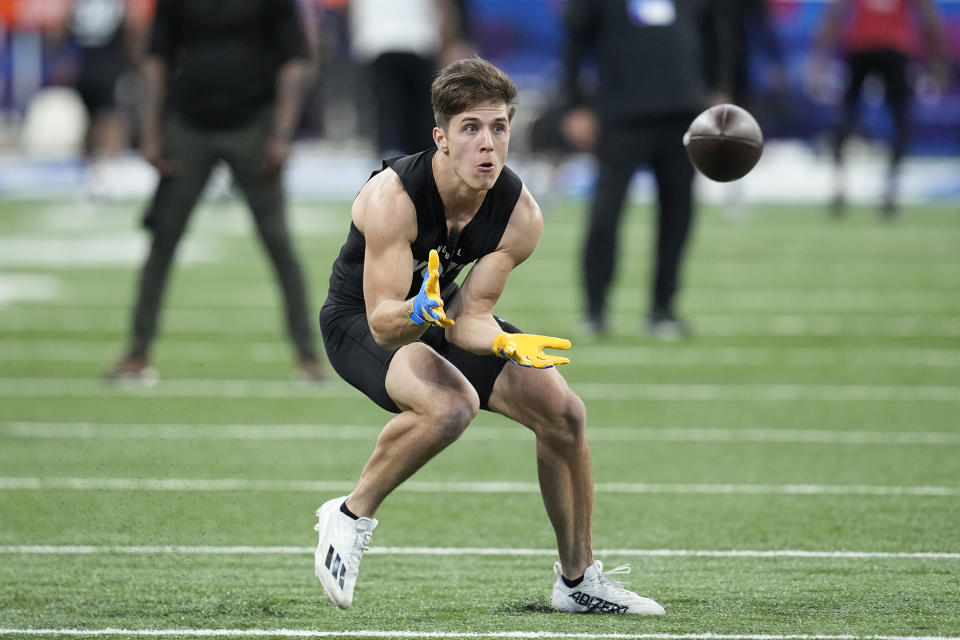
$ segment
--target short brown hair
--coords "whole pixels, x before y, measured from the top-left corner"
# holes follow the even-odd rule
[[[489,62],[477,56],[454,61],[440,71],[432,85],[431,96],[436,126],[445,129],[453,117],[479,104],[489,102],[506,104],[508,108],[508,118],[512,120],[516,110],[517,88],[505,73]]]

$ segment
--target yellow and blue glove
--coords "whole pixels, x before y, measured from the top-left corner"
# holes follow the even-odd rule
[[[409,316],[410,320],[419,325],[428,324],[439,327],[449,327],[455,324],[453,320],[446,317],[440,293],[439,282],[439,256],[436,250],[431,250],[428,259],[428,276],[424,279],[420,290],[413,300],[413,309]]]
[[[569,340],[540,335],[526,334],[515,334],[501,333],[494,339],[493,348],[495,353],[521,366],[536,368],[548,368],[558,365],[569,363],[569,358],[544,354],[542,349],[568,349],[571,345]]]

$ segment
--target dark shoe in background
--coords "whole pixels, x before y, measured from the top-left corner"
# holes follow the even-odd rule
[[[157,371],[150,364],[146,357],[131,356],[125,358],[113,366],[110,370],[105,373],[104,378],[110,384],[133,384],[145,386],[152,386],[157,383],[159,376]]]

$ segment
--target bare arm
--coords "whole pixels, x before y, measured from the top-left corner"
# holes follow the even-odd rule
[[[494,338],[503,331],[493,317],[494,307],[502,293],[512,270],[532,254],[541,236],[543,223],[540,209],[525,186],[513,214],[496,251],[481,258],[473,267],[465,280],[460,292],[451,305],[449,314],[457,323],[446,331],[447,339],[461,348],[479,354],[491,354]]]
[[[143,107],[141,130],[141,148],[144,158],[162,174],[167,175],[173,172],[173,165],[170,159],[166,156],[162,139],[162,125],[163,107],[166,99],[167,87],[170,71],[168,63],[162,58],[158,56],[149,56],[145,61],[143,67],[144,91]]]
[[[823,17],[813,42],[812,53],[822,59],[829,56],[838,42],[841,24],[841,18],[848,4],[848,0],[832,0],[825,9]]]
[[[573,0],[566,5],[563,17],[565,36],[562,56],[561,103],[564,113],[560,125],[561,131],[567,143],[575,150],[581,152],[593,152],[599,135],[599,126],[593,109],[581,81],[581,67],[587,51],[595,42],[599,28],[599,10],[593,0]]]
[[[820,24],[811,44],[810,56],[806,64],[805,77],[805,84],[812,95],[822,100],[829,100],[831,95],[829,77],[829,60],[840,38],[841,21],[849,0],[832,0],[825,8]]]
[[[931,74],[938,87],[946,88],[950,81],[950,73],[949,60],[944,29],[940,15],[932,0],[916,0],[916,3],[924,32],[926,46],[930,54],[930,60]]]
[[[300,118],[307,82],[307,73],[309,65],[307,59],[295,58],[283,64],[278,71],[276,83],[276,99],[274,109],[273,135],[289,140],[293,136]]]
[[[385,170],[369,181],[361,191],[353,205],[352,215],[354,223],[364,235],[366,241],[363,288],[368,322],[375,341],[385,349],[394,349],[417,340],[430,325],[416,325],[409,319],[413,304],[406,297],[412,282],[413,253],[411,247],[416,238],[417,226],[415,208],[402,187],[398,176],[391,170]]]
[[[307,59],[295,58],[283,64],[278,70],[276,82],[276,95],[272,131],[266,142],[261,161],[261,171],[268,176],[277,176],[288,160],[290,152],[290,144],[298,124],[306,91],[308,63]]]

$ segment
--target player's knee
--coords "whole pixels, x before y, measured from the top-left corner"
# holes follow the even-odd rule
[[[453,394],[442,402],[435,403],[430,419],[439,442],[444,446],[448,445],[457,440],[466,428],[479,413],[479,397],[471,387],[468,392]]]
[[[568,389],[564,394],[550,402],[550,409],[544,413],[545,423],[539,432],[540,437],[564,445],[573,445],[580,442],[585,437],[586,409],[581,399]]]

